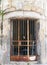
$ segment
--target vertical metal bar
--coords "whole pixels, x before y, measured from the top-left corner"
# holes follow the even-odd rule
[[[29,20],[27,20],[27,39],[28,51],[28,58],[29,56]]]
[[[34,20],[32,20],[32,30],[33,36],[33,40],[32,44],[33,42],[32,49],[32,56],[34,53],[34,49],[33,51],[34,47]]]
[[[20,38],[20,21],[18,19],[17,23],[18,21],[18,57],[19,55],[19,50],[20,40],[19,42]]]
[[[24,35],[24,19],[23,21],[23,37]]]
[[[32,36],[33,36],[33,20],[31,21],[32,22]],[[33,55],[33,44],[32,44],[32,55]],[[33,42],[32,42],[33,43]]]

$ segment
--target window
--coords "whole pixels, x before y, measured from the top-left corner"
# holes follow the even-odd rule
[[[26,19],[13,19],[11,22],[11,28],[10,26],[11,31],[10,36],[11,34],[10,38],[11,36],[11,50],[10,48],[11,52],[10,55],[10,59],[14,61],[23,61],[36,60],[36,53],[37,55],[36,47],[36,43],[35,30],[35,20],[29,19],[30,20]]]

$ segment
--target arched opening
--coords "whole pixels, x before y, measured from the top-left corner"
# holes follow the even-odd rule
[[[37,33],[36,29],[36,25],[37,19],[23,18],[19,19],[21,18],[18,19],[18,18],[14,19],[11,19],[11,26],[10,27],[11,31],[10,36],[11,34],[10,38],[11,36],[11,43],[10,47],[11,45],[10,56],[10,60],[15,61],[30,61],[37,60],[37,49],[36,36],[36,31]]]

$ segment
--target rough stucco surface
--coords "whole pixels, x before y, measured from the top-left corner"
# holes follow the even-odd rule
[[[38,40],[37,41],[38,44],[37,44],[37,51],[38,51],[38,55],[40,55],[40,58],[39,58],[38,62],[29,62],[30,63],[30,65],[32,64],[35,64],[41,62],[41,63],[47,63],[47,1],[46,0],[36,0],[36,1],[34,0],[35,2],[33,2],[33,0],[13,0],[13,3],[11,4],[16,7],[16,10],[18,10],[18,9],[23,9],[23,10],[31,10],[31,8],[32,6],[39,7],[40,9],[43,9],[43,13],[40,15],[41,16],[38,21],[40,26],[39,27],[38,37],[37,36]],[[24,65],[24,64],[27,65],[27,63],[26,62],[23,62],[22,63],[20,62],[18,63],[18,62],[14,62],[12,61],[10,62],[10,20],[9,20],[9,17],[11,18],[12,16],[11,15],[12,15],[12,13],[11,13],[5,16],[4,16],[4,21],[3,21],[3,43],[2,43],[2,48],[0,47],[0,63],[3,63],[3,64],[11,64],[12,65],[12,64],[21,65],[21,64]],[[8,5],[9,3],[7,1],[7,0],[4,1],[3,3],[3,8],[5,9],[5,8],[7,8]],[[19,13],[20,14],[20,16],[27,16],[27,15],[22,15],[22,13],[25,14],[23,12],[22,13]],[[16,15],[13,14],[14,15],[13,17],[16,17],[17,16],[18,17],[18,14]],[[42,12],[42,10],[41,11],[40,10],[38,14],[40,14]],[[42,15],[45,17],[45,19],[42,19]],[[0,35],[1,35],[1,27],[0,27]],[[30,16],[30,14],[28,14],[28,16]],[[37,29],[38,27],[36,26],[37,27],[36,30],[38,30],[38,29]],[[34,17],[34,16],[31,16],[31,17]],[[0,40],[0,43],[1,43],[1,40]],[[6,5],[5,2],[6,2]],[[35,12],[36,12],[36,9]],[[1,22],[1,19],[0,22]],[[0,38],[0,39],[2,39]],[[32,2],[33,2],[33,3]],[[33,9],[34,10],[34,9]],[[0,24],[1,25],[1,24]],[[37,33],[36,33],[37,34]],[[2,54],[1,54],[2,53]]]

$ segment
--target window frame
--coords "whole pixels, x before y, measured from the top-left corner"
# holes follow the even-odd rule
[[[11,55],[12,51],[11,51],[11,48],[10,48],[10,59],[11,61],[32,61],[32,60],[29,60],[29,57],[31,57],[29,56],[29,53],[28,53],[28,56],[27,55],[23,56],[22,55],[19,57],[19,53],[18,53],[18,56],[15,56],[14,55],[13,56]],[[11,38],[11,22],[10,22],[10,47],[12,42],[11,41],[13,39]],[[38,57],[38,55],[37,54],[35,55],[35,60],[33,60],[33,61],[36,61]],[[27,41],[27,42],[30,42],[29,37],[27,37],[28,38],[28,40],[25,40],[25,42]],[[26,18],[28,22],[30,20],[30,18],[28,19],[28,18]],[[19,33],[18,33],[18,40],[19,40]],[[18,58],[20,58],[21,57],[21,60],[18,60]],[[28,28],[27,29],[30,30],[28,29],[29,27],[28,26],[29,26],[29,24],[27,25]],[[25,20],[25,18],[20,18]],[[28,52],[29,52],[29,47],[28,47]],[[13,19],[10,20],[10,21],[13,21]],[[32,45],[28,45],[28,46],[32,46]],[[16,19],[18,19],[19,22],[19,19],[17,18]],[[29,34],[29,31],[27,35]],[[31,42],[33,41],[31,40]],[[35,40],[35,42],[37,41]],[[25,46],[27,46],[26,44]],[[20,51],[18,50],[18,52]],[[18,29],[19,29],[19,26]],[[36,20],[36,19],[35,19]],[[19,25],[19,24],[18,25]],[[22,40],[21,40],[22,41]],[[20,41],[19,41],[20,42]],[[37,45],[37,44],[36,44]],[[22,45],[21,46],[22,46]],[[23,46],[24,46],[24,45]],[[19,47],[19,46],[18,46]],[[23,60],[22,60],[23,59]]]

